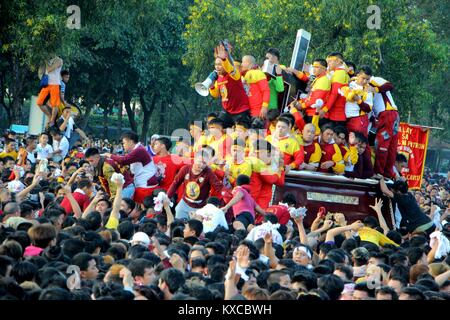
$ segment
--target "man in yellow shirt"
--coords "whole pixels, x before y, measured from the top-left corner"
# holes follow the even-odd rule
[[[276,147],[283,155],[284,163],[287,171],[291,169],[295,169],[299,168],[302,164],[304,160],[304,153],[303,146],[301,146],[295,138],[291,136],[291,128],[292,126],[288,118],[280,117],[277,122],[275,132],[267,137],[266,140]]]
[[[0,159],[2,159],[8,156],[12,158],[16,161],[18,156],[18,152],[16,150],[16,144],[15,140],[14,140],[7,138],[5,140],[5,147],[3,151],[3,152],[0,153]]]
[[[237,177],[241,174],[246,175],[251,178],[252,172],[252,164],[250,160],[245,157],[246,152],[245,145],[245,141],[240,139],[235,139],[231,148],[231,156],[226,158],[225,170],[225,174],[230,182],[234,187]]]

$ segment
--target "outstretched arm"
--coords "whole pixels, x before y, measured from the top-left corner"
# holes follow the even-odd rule
[[[376,198],[375,200],[375,204],[370,206],[377,214],[378,219],[381,227],[383,229],[385,236],[389,231],[390,230],[383,216],[381,208],[382,208],[383,202],[381,199]]]
[[[384,180],[384,178],[381,178],[380,182],[380,186],[382,193],[391,198],[395,197],[394,196],[393,192],[388,188]]]

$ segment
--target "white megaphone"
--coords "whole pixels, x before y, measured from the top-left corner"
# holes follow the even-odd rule
[[[196,83],[194,87],[197,93],[200,95],[205,97],[209,95],[209,89],[214,81],[218,78],[217,70],[210,73],[210,75],[201,83]]]

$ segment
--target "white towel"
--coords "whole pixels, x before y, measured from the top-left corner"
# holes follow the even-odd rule
[[[439,238],[439,242],[437,250],[436,250],[434,258],[439,259],[449,254],[450,252],[450,242],[447,238],[442,232],[438,231],[434,231],[430,236],[431,241],[430,242],[430,246],[433,247],[435,243]]]
[[[438,229],[438,230],[442,230],[441,217],[441,212],[440,214],[441,209],[440,207],[435,205],[436,208],[434,214],[433,213],[433,218],[432,220],[435,225]]]

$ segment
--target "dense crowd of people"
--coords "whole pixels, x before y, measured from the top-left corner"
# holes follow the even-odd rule
[[[450,214],[449,179],[426,172],[421,190],[410,191],[402,172],[407,166],[405,155],[397,154],[398,112],[391,94],[393,85],[380,77],[374,77],[369,66],[357,68],[337,52],[313,61],[310,72],[286,68],[279,63],[280,52],[272,48],[267,51],[264,73],[256,64],[254,56],[244,56],[240,63],[231,57],[231,48],[222,43],[215,51],[215,70],[211,75],[210,95],[221,98],[223,112],[209,114],[204,121],[189,122],[190,139],[173,142],[169,137],[154,135],[149,143],[141,143],[136,132],[123,132],[120,143],[94,139],[77,126],[72,113],[73,107],[63,99],[69,73],[61,70],[62,60],[56,57],[47,63],[45,74],[51,75],[49,84],[42,86],[37,104],[49,118],[46,130],[37,137],[5,133],[0,153],[0,299],[27,300],[413,300],[447,300],[450,296]],[[373,213],[362,221],[347,221],[345,212],[327,212],[326,206],[318,212],[310,212],[290,193],[285,193],[281,202],[272,204],[273,185],[283,187],[286,174],[296,169],[363,179],[378,179],[383,196],[374,200]],[[287,106],[280,105],[276,96],[284,90],[283,79],[288,73],[306,84],[306,92]],[[381,209],[386,202],[391,202],[395,210],[395,226],[386,222]],[[306,214],[315,216],[311,226],[303,223]],[[369,131],[377,131],[369,144]]]

